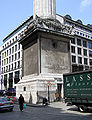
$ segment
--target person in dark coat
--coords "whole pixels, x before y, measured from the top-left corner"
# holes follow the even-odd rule
[[[23,110],[24,98],[22,95],[23,94],[20,94],[19,101],[20,111],[24,111]]]
[[[46,105],[44,106],[48,105],[47,100],[44,96],[43,101],[43,105]]]

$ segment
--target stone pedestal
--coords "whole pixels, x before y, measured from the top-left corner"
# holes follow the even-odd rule
[[[34,104],[42,102],[43,97],[46,97],[48,100],[48,96],[50,100],[50,102],[53,102],[55,99],[55,95],[57,87],[57,80],[56,82],[55,78],[62,78],[62,76],[53,74],[51,75],[48,74],[48,75],[43,74],[45,75],[39,74],[41,75],[31,75],[23,77],[18,84],[16,90],[17,95],[16,93],[16,95],[18,98],[21,93],[23,95],[26,102],[30,103],[34,103]],[[49,91],[48,90],[48,85],[49,87]],[[48,91],[49,93],[49,97],[48,95]]]

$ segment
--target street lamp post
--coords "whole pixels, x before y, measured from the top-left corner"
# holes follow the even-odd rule
[[[48,101],[50,104],[50,90],[49,89],[51,85],[51,82],[49,81],[47,82],[48,90]]]
[[[49,88],[49,84],[48,86],[48,101],[50,104],[50,95]]]

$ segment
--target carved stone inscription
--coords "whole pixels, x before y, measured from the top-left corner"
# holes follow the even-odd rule
[[[69,54],[68,47],[68,43],[61,40],[46,39],[42,39],[41,42],[41,65],[42,73],[61,73],[59,74],[69,72],[70,68]]]

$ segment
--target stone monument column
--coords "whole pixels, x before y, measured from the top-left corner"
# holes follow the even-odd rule
[[[33,0],[33,17],[35,20],[36,16],[43,18],[48,18],[55,19],[56,17],[56,0]]]

